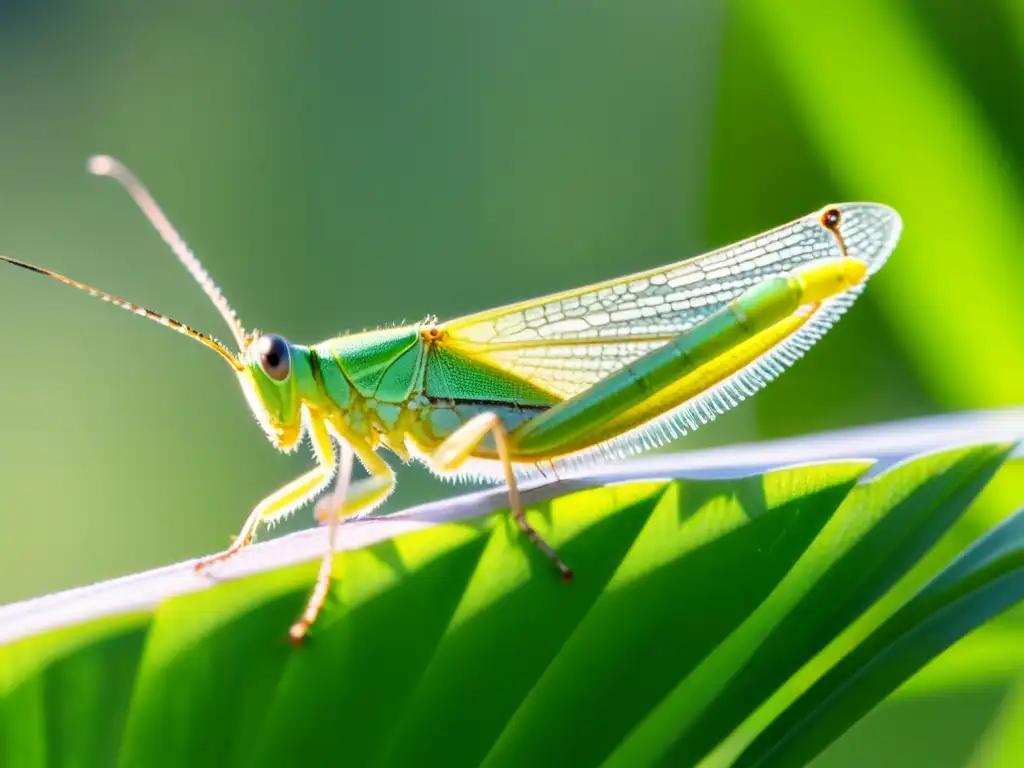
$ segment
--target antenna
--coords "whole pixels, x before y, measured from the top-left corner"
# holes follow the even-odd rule
[[[0,254],[0,260],[18,267],[53,278],[72,287],[82,290],[115,306],[151,320],[196,340],[217,352],[229,363],[237,373],[245,369],[230,350],[218,341],[174,319],[102,291],[50,270]]]
[[[239,349],[244,351],[246,344],[246,333],[235,312],[205,269],[169,221],[146,188],[127,167],[114,158],[104,155],[95,155],[88,161],[88,169],[93,175],[110,177],[118,182],[133,200],[175,255],[199,284],[220,313],[231,330]]]

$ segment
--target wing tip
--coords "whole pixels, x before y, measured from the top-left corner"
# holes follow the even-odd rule
[[[881,268],[898,245],[902,234],[903,224],[902,218],[896,209],[886,204],[873,202],[848,202],[829,207],[838,208],[841,213],[839,233],[843,238],[850,256],[864,262],[868,267],[869,274],[873,274]]]

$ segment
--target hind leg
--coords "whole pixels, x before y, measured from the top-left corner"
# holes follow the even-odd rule
[[[539,550],[553,562],[566,582],[572,581],[573,572],[527,521],[523,510],[512,464],[508,433],[495,413],[483,413],[474,417],[453,433],[436,449],[431,458],[431,464],[436,470],[444,472],[456,470],[466,461],[489,433],[494,436],[499,461],[502,465],[508,489],[511,513],[521,529]]]

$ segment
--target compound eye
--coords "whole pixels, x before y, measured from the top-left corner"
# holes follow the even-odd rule
[[[268,377],[279,382],[283,381],[288,377],[290,370],[290,350],[287,342],[279,336],[273,335],[264,335],[257,342],[257,351],[262,369]]]

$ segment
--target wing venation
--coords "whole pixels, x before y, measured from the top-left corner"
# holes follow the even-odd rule
[[[563,397],[573,396],[642,355],[690,329],[758,282],[821,259],[842,256],[837,236],[821,223],[820,213],[814,213],[780,227],[695,258],[608,281],[455,319],[441,326],[448,344],[464,349],[477,357]],[[899,215],[889,207],[868,202],[838,205],[841,216],[839,231],[849,257],[864,261],[871,275],[881,268],[899,237],[901,225]]]

